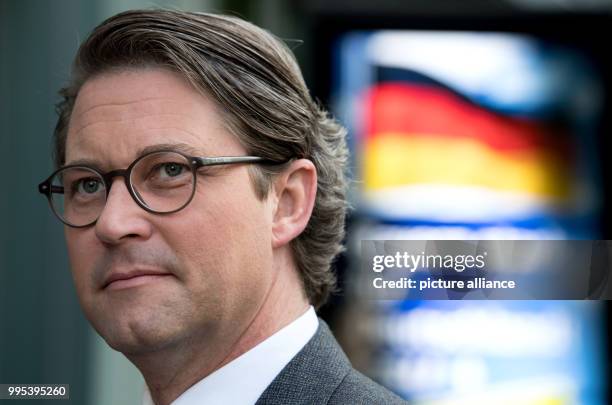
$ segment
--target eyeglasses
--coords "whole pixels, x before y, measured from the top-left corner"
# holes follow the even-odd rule
[[[185,208],[191,201],[195,193],[197,170],[202,167],[235,164],[267,164],[278,165],[286,162],[278,162],[254,156],[220,157],[192,157],[176,151],[165,150],[147,153],[139,157],[126,168],[102,173],[94,168],[84,165],[68,165],[57,170],[38,186],[39,192],[47,196],[52,211],[66,225],[77,228],[91,226],[97,221],[105,206],[114,177],[123,177],[129,193],[139,206],[148,212],[158,214],[170,214]]]

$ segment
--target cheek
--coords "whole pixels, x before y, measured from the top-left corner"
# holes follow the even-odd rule
[[[66,228],[65,232],[65,236],[71,271],[76,290],[82,303],[88,302],[91,294],[89,293],[92,288],[92,269],[97,253],[95,235],[92,229],[82,229]]]
[[[206,280],[202,283],[192,285],[206,285],[223,290],[228,289],[230,285],[235,289],[250,283],[266,282],[266,273],[271,267],[271,225],[266,205],[255,198],[248,183],[245,185],[229,185],[226,189],[215,194],[197,193],[192,203],[172,219],[172,232],[166,232],[165,239],[180,258],[189,262],[184,264],[191,268],[190,277]],[[241,199],[237,194],[237,190],[241,190],[239,194],[245,194]]]
[[[87,263],[91,263],[91,245],[88,240],[86,233],[82,230],[71,228],[66,228],[65,233],[66,245],[72,270],[74,274],[81,274],[86,272]]]
[[[239,257],[242,253],[251,255],[265,248],[269,225],[265,219],[262,210],[248,203],[233,204],[228,202],[210,201],[203,206],[193,205],[186,209],[180,219],[174,217],[171,228],[166,228],[166,241],[183,256],[198,258],[218,267]],[[268,248],[272,246],[268,242]],[[259,250],[254,250],[256,246]]]
[[[243,173],[231,175],[214,177],[198,184],[192,203],[183,210],[177,213],[178,217],[173,219],[182,230],[188,234],[188,238],[183,237],[184,243],[192,248],[206,246],[214,250],[209,253],[227,250],[237,243],[250,243],[241,250],[247,250],[253,242],[265,243],[271,232],[271,224],[269,210],[265,203],[258,200],[254,193],[248,174],[244,168]]]

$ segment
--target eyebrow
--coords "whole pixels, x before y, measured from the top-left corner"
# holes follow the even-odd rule
[[[161,151],[176,151],[191,156],[198,156],[196,157],[204,156],[195,148],[188,144],[177,142],[179,143],[166,143],[149,145],[138,150],[135,159],[146,154]],[[102,166],[98,160],[94,159],[82,158],[84,159],[77,159],[67,163],[63,166],[79,165],[92,167],[100,170]]]
[[[183,153],[187,155],[194,156],[198,156],[203,155],[197,149],[187,144],[183,143],[165,143],[159,144],[150,145],[140,149],[137,153],[137,157],[139,157],[149,153],[167,150],[175,151]]]

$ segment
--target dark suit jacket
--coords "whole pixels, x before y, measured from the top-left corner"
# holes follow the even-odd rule
[[[348,404],[352,405],[363,404],[404,404],[408,403],[354,369],[324,321],[319,320],[319,326],[316,333],[304,347],[286,366],[267,388],[258,400],[256,405],[331,404]]]

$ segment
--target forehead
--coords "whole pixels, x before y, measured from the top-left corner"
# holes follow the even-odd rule
[[[229,133],[215,103],[198,91],[178,74],[161,68],[125,70],[101,74],[87,81],[80,90],[71,117],[66,144],[66,164],[76,159],[98,160],[101,165],[125,164],[136,158],[138,151],[156,144],[187,144],[204,154],[212,155],[241,153],[241,148],[237,139]]]

